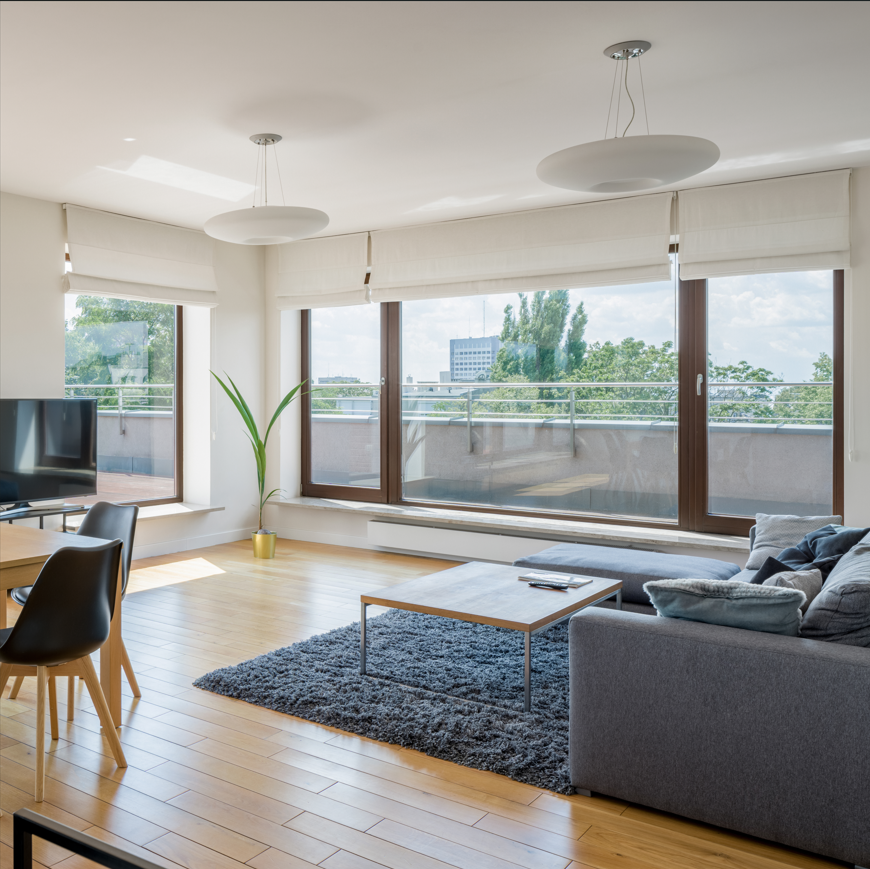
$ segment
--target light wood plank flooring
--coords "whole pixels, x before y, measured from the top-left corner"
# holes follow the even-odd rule
[[[66,684],[60,685],[60,740],[48,743],[45,803],[32,802],[35,734],[35,680],[28,678],[16,700],[0,699],[0,864],[11,867],[12,812],[25,806],[169,867],[283,869],[447,869],[585,869],[743,869],[834,866],[841,864],[613,800],[555,795],[490,773],[470,769],[191,688],[194,677],[359,619],[359,594],[452,566],[451,562],[280,540],[275,561],[254,560],[247,541],[135,562],[124,613],[124,637],[144,696],[137,702],[124,681],[124,721],[120,733],[130,767],[118,771],[86,693],[78,689],[74,722],[66,722]],[[34,865],[74,869],[95,865],[52,845],[37,843]]]

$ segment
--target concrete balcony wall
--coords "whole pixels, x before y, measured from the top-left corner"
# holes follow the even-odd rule
[[[664,519],[677,519],[678,453],[673,425],[639,422],[583,421],[575,425],[576,454],[571,456],[569,422],[514,419],[493,421],[475,420],[472,427],[472,449],[469,453],[467,421],[407,416],[403,423],[404,479],[406,498],[565,512],[586,512]],[[749,516],[757,512],[819,514],[831,511],[831,427],[713,424],[710,433],[712,510]],[[377,420],[318,414],[312,419],[312,457],[315,481],[345,485],[377,485],[379,462],[379,426]]]
[[[131,411],[122,415],[124,433],[117,411],[98,411],[98,470],[104,472],[137,474],[170,477],[174,475],[175,445],[175,423],[172,413],[155,411]]]

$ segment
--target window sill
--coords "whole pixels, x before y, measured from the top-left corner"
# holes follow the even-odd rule
[[[270,501],[269,504],[279,507],[318,509],[349,513],[372,518],[389,518],[400,522],[431,527],[447,527],[460,526],[466,530],[534,537],[555,535],[573,542],[605,541],[626,545],[661,546],[743,553],[749,553],[749,538],[665,529],[646,528],[600,523],[513,516],[402,505],[389,505],[300,496],[296,498]]]
[[[141,507],[138,515],[137,523],[162,518],[174,518],[220,511],[225,510],[223,506],[204,505],[182,502],[174,502],[165,504]],[[67,519],[66,528],[74,531],[80,524],[84,517],[81,513]]]

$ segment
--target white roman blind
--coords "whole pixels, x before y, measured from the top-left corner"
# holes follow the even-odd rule
[[[666,193],[560,207],[377,232],[372,233],[371,301],[377,302],[621,284],[669,280],[670,272],[669,250],[673,193]]]
[[[66,204],[68,242],[72,271],[64,275],[65,292],[177,304],[189,304],[212,307],[218,305],[218,291],[213,263],[214,241],[202,232]]]
[[[361,304],[367,301],[366,275],[368,263],[369,236],[366,232],[347,235],[300,240],[278,246],[277,267],[277,306],[279,310],[342,306]]]
[[[850,208],[849,189],[850,169],[681,191],[678,196],[680,277],[685,280],[737,275],[844,268],[850,265]]]

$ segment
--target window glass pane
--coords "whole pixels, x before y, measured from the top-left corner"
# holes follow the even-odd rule
[[[88,504],[98,500],[124,501],[162,499],[175,497],[176,375],[175,351],[176,309],[173,305],[98,297],[66,295],[65,375],[65,397],[94,398],[98,400],[98,450],[97,496],[74,501]]]
[[[380,488],[380,434],[381,430],[380,389],[380,304],[311,310],[311,483]]]
[[[674,285],[667,283],[408,302],[402,304],[403,483],[405,499],[545,511],[585,513],[677,520],[677,371]]]
[[[829,271],[721,278],[708,281],[708,512],[752,517],[756,513],[808,515],[824,515],[832,512],[833,471],[832,446],[833,273]]]

